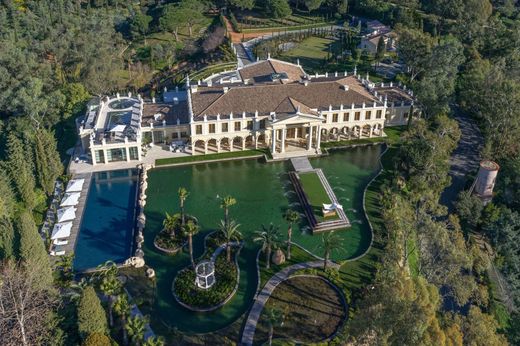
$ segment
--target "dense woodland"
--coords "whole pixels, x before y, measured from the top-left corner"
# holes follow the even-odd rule
[[[386,232],[375,236],[386,245],[371,289],[353,300],[354,314],[336,339],[338,344],[445,345],[487,345],[520,344],[520,316],[498,303],[487,269],[492,262],[507,281],[508,291],[517,306],[520,302],[520,78],[520,8],[516,0],[226,0],[137,1],[104,0],[3,0],[0,4],[0,220],[0,345],[106,345],[112,320],[106,315],[93,287],[71,281],[70,259],[61,260],[52,268],[38,230],[56,180],[63,176],[67,149],[75,145],[74,121],[90,96],[128,89],[153,94],[170,74],[184,66],[191,68],[225,56],[225,31],[217,14],[224,6],[234,11],[256,11],[265,16],[282,18],[294,11],[320,11],[334,14],[341,20],[353,15],[373,18],[395,27],[400,37],[398,53],[408,70],[397,78],[415,91],[422,114],[404,134],[381,198]],[[457,213],[450,216],[439,202],[440,193],[450,184],[448,160],[461,135],[456,121],[450,117],[455,111],[470,114],[482,129],[485,143],[481,156],[497,161],[501,167],[493,202],[484,207],[479,200],[463,192],[457,202]],[[112,299],[120,288],[109,267],[97,281],[96,287],[109,297],[109,308],[126,319],[128,306],[125,296]],[[491,245],[496,255],[491,259],[476,239],[483,239]],[[129,334],[140,329],[142,321],[129,320]],[[170,35],[166,43],[149,38],[157,33]]]

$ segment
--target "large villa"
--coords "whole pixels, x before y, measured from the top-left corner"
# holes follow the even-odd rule
[[[268,148],[274,160],[298,156],[315,156],[321,153],[320,144],[324,141],[380,136],[384,136],[384,127],[406,124],[414,97],[406,87],[390,83],[374,83],[356,73],[338,72],[310,75],[305,72],[301,66],[269,58],[246,66],[224,76],[214,76],[202,81],[186,81],[186,88],[169,91],[165,90],[159,99],[144,100],[140,95],[134,96],[130,93],[126,96],[104,97],[92,102],[79,129],[83,151],[90,156],[93,165],[124,161],[142,161],[144,147],[148,145],[168,145],[174,143],[184,148],[184,152],[193,155],[263,148]]]

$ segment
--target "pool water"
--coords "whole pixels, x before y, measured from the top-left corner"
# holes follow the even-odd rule
[[[137,181],[137,170],[120,170],[116,171],[93,173],[92,179],[87,198],[75,250],[74,269],[80,271],[93,268],[109,260],[120,263],[130,257],[132,252],[133,231],[135,220],[134,214],[136,197]]]
[[[280,226],[281,234],[286,235],[287,225],[282,216],[289,207],[300,211],[298,199],[287,174],[293,169],[289,161],[265,164],[259,160],[238,160],[178,167],[155,169],[149,172],[146,207],[145,212],[147,219],[145,234],[145,262],[155,270],[157,277],[157,295],[152,315],[152,326],[162,327],[167,326],[189,333],[203,333],[221,329],[239,318],[250,307],[257,287],[256,256],[259,246],[251,241],[254,232],[263,224],[273,223]],[[240,282],[236,295],[222,309],[207,313],[194,313],[183,308],[175,302],[171,292],[171,285],[177,271],[190,264],[187,252],[172,257],[161,254],[153,248],[153,239],[161,229],[165,212],[173,213],[179,210],[177,191],[180,186],[186,187],[190,194],[185,204],[186,212],[197,217],[202,230],[194,238],[194,258],[200,256],[204,251],[203,237],[214,230],[223,216],[223,211],[220,207],[220,198],[230,194],[238,201],[230,210],[230,217],[237,220],[246,242],[239,256]],[[322,169],[352,224],[351,228],[336,232],[343,238],[343,251],[332,255],[335,260],[352,258],[363,254],[370,244],[371,236],[363,211],[363,190],[379,168],[378,160],[383,148],[379,146],[370,146],[332,152],[327,156],[310,160],[313,167]],[[320,235],[311,235],[305,217],[293,232],[293,241],[314,253],[322,255],[317,248],[322,239]]]

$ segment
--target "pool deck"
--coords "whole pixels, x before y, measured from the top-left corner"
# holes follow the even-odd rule
[[[79,201],[76,207],[76,217],[73,221],[71,232],[69,239],[68,244],[63,246],[66,255],[69,255],[73,253],[75,249],[77,240],[79,233],[87,199],[92,179],[92,173],[84,173],[80,174],[74,175],[74,179],[85,179],[80,195]]]

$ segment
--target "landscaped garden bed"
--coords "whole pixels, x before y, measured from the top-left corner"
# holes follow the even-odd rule
[[[191,310],[204,312],[215,310],[222,306],[232,298],[238,288],[239,274],[237,259],[241,246],[239,247],[232,247],[231,254],[232,262],[228,262],[226,258],[226,251],[222,251],[216,256],[214,264],[215,282],[212,287],[205,289],[197,287],[195,270],[190,266],[180,271],[174,279],[172,287],[173,294],[178,303]],[[214,253],[225,241],[219,232],[210,233],[206,238],[206,250],[197,263],[207,260],[211,261],[211,258]]]
[[[172,229],[163,228],[155,238],[154,241],[154,245],[156,249],[164,253],[172,255],[175,254],[185,246],[187,242],[186,237],[182,233],[182,221],[181,214],[179,213],[171,216],[173,225],[172,224]],[[186,223],[190,221],[194,222],[196,225],[198,221],[196,218],[190,215],[186,215],[185,220]]]

